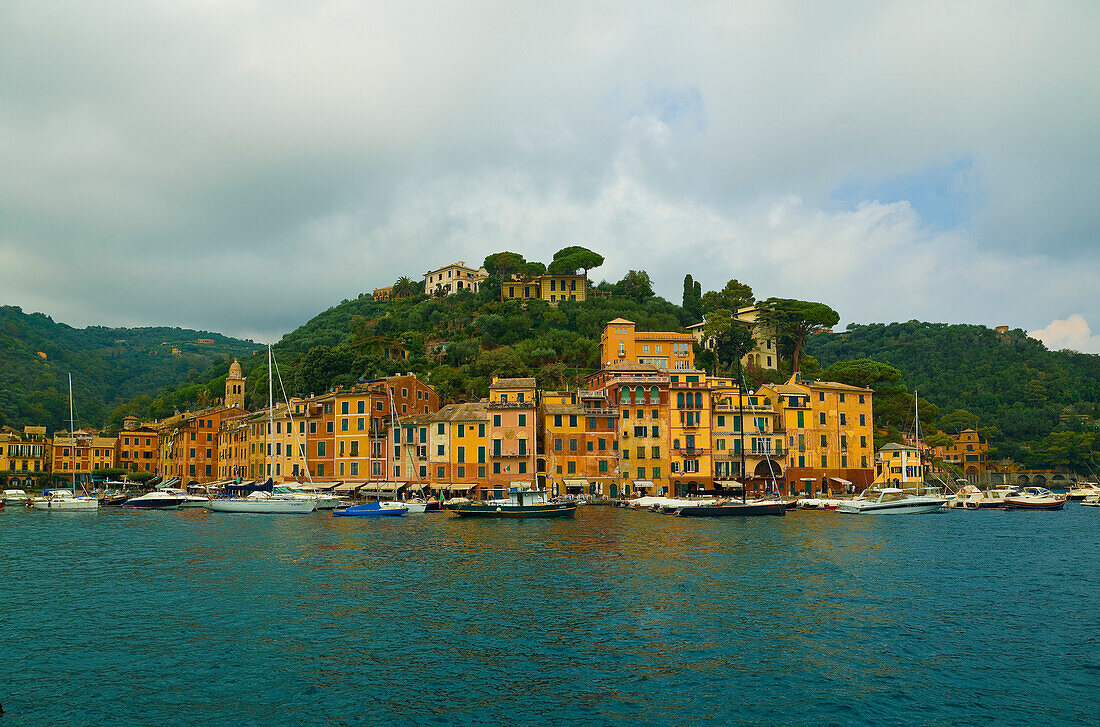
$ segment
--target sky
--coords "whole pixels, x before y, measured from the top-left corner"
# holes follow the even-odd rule
[[[758,295],[825,301],[841,313],[841,324],[919,320],[1022,327],[1052,347],[1100,353],[1100,74],[1100,2],[998,2],[401,2],[214,0],[59,2],[11,1],[0,4],[0,301],[74,325],[177,325],[268,341],[292,330],[332,304],[456,260],[479,264],[488,253],[508,249],[545,262],[561,247],[580,244],[606,255],[594,278],[616,281],[632,268],[648,270],[658,293],[679,304],[685,273],[714,290],[736,277]]]

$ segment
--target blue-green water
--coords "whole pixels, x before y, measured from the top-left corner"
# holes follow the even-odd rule
[[[202,724],[236,725],[481,724],[1096,724],[1100,704],[1100,510],[1071,505],[1063,513],[969,512],[875,518],[805,512],[781,518],[694,520],[602,507],[581,508],[576,521],[467,521],[439,515],[368,521],[327,516],[245,516],[202,511],[138,512],[110,509],[92,515],[0,510],[0,726]]]

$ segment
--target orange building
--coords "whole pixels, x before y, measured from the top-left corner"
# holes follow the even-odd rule
[[[694,337],[689,333],[636,331],[636,323],[618,317],[607,324],[601,337],[601,365],[606,368],[624,363],[645,364],[652,365],[662,370],[694,370]]]
[[[123,419],[123,429],[119,434],[116,441],[116,461],[118,467],[133,472],[150,472],[155,473],[159,471],[159,434],[156,428],[150,425],[143,425],[137,417],[129,416]]]
[[[988,460],[989,443],[981,440],[977,431],[973,429],[967,429],[952,437],[954,441],[951,445],[935,448],[934,452],[937,457],[963,471],[966,476],[976,482],[978,477],[989,469]]]
[[[77,482],[90,484],[94,470],[113,469],[116,465],[115,456],[116,438],[102,436],[96,431],[77,430],[74,435],[64,432],[55,434],[52,444],[52,470],[58,480],[69,481],[71,475],[75,471]]]
[[[536,448],[538,440],[537,401],[536,383],[534,378],[494,378],[490,387],[490,393],[487,408],[490,419],[489,426],[490,468],[485,485],[494,492],[493,497],[502,497],[513,482],[522,482],[528,485],[536,484]]]

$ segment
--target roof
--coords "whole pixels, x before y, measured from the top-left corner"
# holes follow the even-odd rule
[[[667,373],[654,364],[642,364],[626,361],[620,363],[616,363],[605,368],[608,371],[641,371],[661,373]]]
[[[815,381],[804,385],[817,388],[837,389],[841,390],[858,392],[863,393],[873,393],[872,389],[854,386],[837,382],[827,381]]]
[[[635,334],[635,340],[643,340],[648,339],[653,340],[657,340],[677,338],[684,339],[693,338],[692,333],[669,331],[637,331]]]
[[[537,385],[534,377],[524,377],[522,378],[497,378],[492,381],[491,388],[533,388]]]
[[[579,414],[583,413],[583,408],[578,405],[560,404],[544,404],[544,410],[546,414]]]
[[[483,402],[474,402],[470,403],[451,404],[444,407],[430,417],[432,421],[458,421],[483,420],[487,418],[487,405]]]
[[[637,325],[632,321],[628,320],[624,318],[617,318],[608,322],[608,325],[615,324],[622,324]]]
[[[893,450],[916,451],[916,448],[912,446],[895,443],[889,443],[880,448],[878,451]]]

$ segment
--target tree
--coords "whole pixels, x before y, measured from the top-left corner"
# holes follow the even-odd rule
[[[797,374],[799,369],[799,358],[806,339],[809,335],[825,331],[839,322],[839,314],[826,304],[793,299],[769,298],[760,305],[760,313],[757,323],[773,330],[778,338],[791,352],[792,374]]]
[[[641,303],[654,296],[651,279],[648,273],[643,270],[630,270],[615,286],[615,293],[631,298],[637,302]]]
[[[131,472],[126,475],[126,479],[132,481],[144,484],[155,478],[157,475],[153,472]]]
[[[956,409],[950,413],[942,416],[938,421],[938,425],[941,430],[958,433],[966,429],[972,429],[977,427],[980,422],[980,418],[976,415],[964,409]]]
[[[604,261],[604,257],[596,252],[580,246],[571,246],[562,249],[555,253],[552,261],[547,268],[548,272],[556,274],[575,274],[578,269],[583,270],[586,276],[590,269],[596,268],[602,265]]]
[[[504,251],[489,255],[485,258],[483,266],[489,275],[501,280],[510,280],[526,263],[525,257],[515,252]]]
[[[692,274],[688,274],[684,277],[682,307],[693,321],[700,321],[703,317],[703,309],[701,295],[701,284],[693,279]]]
[[[419,294],[424,286],[407,276],[401,276],[394,282],[391,296],[395,298],[402,298],[413,297]]]
[[[949,435],[942,432],[938,432],[924,438],[924,443],[930,447],[945,447],[954,444],[955,440]]]
[[[702,312],[706,313],[721,308],[725,308],[736,314],[739,309],[753,304],[755,300],[752,289],[749,285],[741,283],[735,279],[730,279],[721,291],[709,291],[701,296],[701,304]]]
[[[822,379],[865,388],[872,388],[883,385],[899,383],[902,379],[902,372],[895,367],[866,358],[837,362],[827,367],[822,373]]]
[[[731,369],[736,368],[740,383],[740,360],[754,349],[755,341],[751,328],[735,319],[732,311],[725,309],[716,309],[709,314],[704,331],[705,338],[713,340],[715,356],[719,364],[724,364]]]

